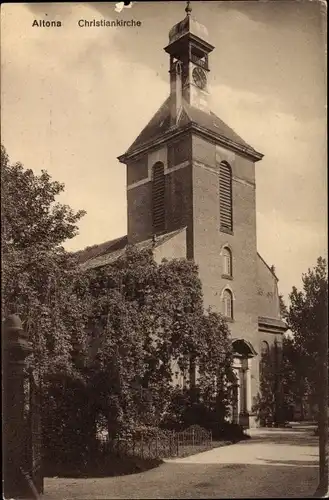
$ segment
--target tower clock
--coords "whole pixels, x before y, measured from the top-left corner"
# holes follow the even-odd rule
[[[207,83],[207,79],[206,74],[200,67],[195,67],[192,72],[192,77],[194,82],[197,86],[197,87],[201,89],[205,89]]]

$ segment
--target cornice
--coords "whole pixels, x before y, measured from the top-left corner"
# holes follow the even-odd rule
[[[231,140],[220,134],[211,131],[206,128],[201,126],[194,122],[190,122],[184,126],[177,128],[176,126],[171,128],[159,138],[151,140],[131,151],[119,156],[118,159],[121,163],[126,163],[126,161],[134,158],[147,151],[155,149],[170,139],[174,138],[188,131],[191,131],[215,143],[233,151],[256,162],[261,160],[264,155],[247,146],[244,146]]]
[[[182,34],[182,35],[171,42],[163,49],[166,53],[170,54],[175,48],[181,45],[189,42],[193,42],[197,44],[201,47],[208,53],[212,52],[213,51],[215,47],[207,41],[201,38],[192,32],[189,31]]]
[[[172,127],[165,132],[162,136],[151,140],[146,142],[140,146],[129,152],[128,151],[122,155],[116,158],[122,163],[124,163],[128,160],[133,159],[145,152],[153,150],[165,143],[171,139],[179,136],[188,130],[190,124],[178,128],[177,126]]]
[[[201,126],[194,122],[193,121],[190,125],[194,132],[196,132],[208,139],[212,140],[216,142],[216,144],[224,146],[229,149],[241,155],[246,157],[251,158],[255,161],[260,161],[264,155],[251,148],[247,146],[244,146],[236,142],[231,140],[220,134],[213,132],[206,128]]]
[[[259,317],[258,320],[258,330],[274,334],[281,334],[285,333],[288,329],[288,327],[284,321],[273,318]]]

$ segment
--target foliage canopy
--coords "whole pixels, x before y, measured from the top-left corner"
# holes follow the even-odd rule
[[[56,202],[65,185],[54,181],[45,170],[38,176],[18,163],[12,165],[3,146],[1,152],[2,200],[3,316],[18,312],[33,344],[34,351],[28,363],[42,376],[44,396],[44,420],[49,448],[73,435],[83,449],[85,424],[89,421],[90,436],[95,435],[96,424],[103,421],[111,433],[129,432],[139,424],[158,424],[172,417],[173,399],[180,390],[172,384],[174,362],[189,379],[193,378],[193,368],[198,365],[198,392],[186,389],[190,399],[210,409],[220,403],[224,418],[230,399],[229,384],[232,358],[230,334],[226,323],[220,315],[203,309],[202,288],[197,268],[192,262],[182,259],[156,263],[151,251],[139,251],[134,247],[128,247],[123,255],[109,266],[82,272],[76,257],[63,249],[63,243],[77,234],[79,222],[85,211],[74,212],[69,206]],[[221,397],[216,399],[215,381]]]

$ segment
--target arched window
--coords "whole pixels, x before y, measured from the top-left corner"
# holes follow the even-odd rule
[[[152,191],[152,208],[153,226],[153,230],[154,234],[158,234],[164,232],[165,228],[165,183],[164,166],[162,162],[157,162],[153,167],[152,172],[153,176]]]
[[[232,173],[230,165],[226,162],[222,162],[220,165],[219,188],[220,206],[220,229],[226,231],[232,231],[233,229],[232,199]]]
[[[267,356],[269,353],[269,345],[267,341],[263,341],[261,344],[261,354],[262,358],[268,357]]]
[[[223,274],[227,276],[232,276],[232,255],[231,251],[228,247],[224,247],[223,252],[222,250],[223,264]]]
[[[233,318],[233,297],[232,293],[229,289],[225,289],[222,296],[223,304],[223,313],[226,318],[234,319]]]
[[[264,376],[266,365],[268,363],[269,359],[268,360],[270,350],[268,342],[264,341],[263,340],[261,344],[261,348],[260,352],[261,356],[259,367],[260,377]]]

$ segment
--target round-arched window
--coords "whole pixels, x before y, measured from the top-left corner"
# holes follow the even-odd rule
[[[232,255],[231,251],[228,247],[224,247],[222,254],[223,258],[223,274],[231,277],[232,275]]]
[[[233,297],[232,293],[229,289],[225,289],[223,293],[223,313],[226,318],[234,319],[233,318]]]
[[[259,370],[261,378],[264,375],[265,371],[266,363],[268,362],[268,358],[270,350],[268,342],[264,341],[262,341],[260,350],[261,358],[259,364]]]
[[[268,355],[269,353],[269,345],[267,341],[262,341],[261,346],[261,356],[264,357]]]

